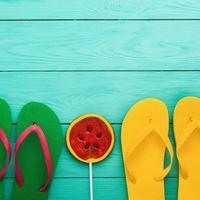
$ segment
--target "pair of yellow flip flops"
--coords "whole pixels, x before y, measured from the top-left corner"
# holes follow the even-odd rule
[[[121,139],[126,178],[129,200],[165,200],[164,183],[164,179],[170,171],[173,161],[173,149],[168,136],[169,128],[169,117],[167,108],[164,103],[157,99],[146,99],[139,102],[130,109],[126,116],[122,125],[122,130]],[[176,144],[176,150],[179,163],[179,183],[178,200],[200,200],[200,194],[199,184],[200,178],[200,98],[192,97],[185,97],[177,103],[174,113],[174,132]],[[166,149],[168,150],[170,157],[170,161],[167,167],[164,169],[164,158]]]

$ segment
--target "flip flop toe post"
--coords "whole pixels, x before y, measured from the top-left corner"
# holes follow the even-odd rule
[[[43,104],[35,102],[31,102],[24,106],[19,115],[16,133],[17,139],[15,144],[14,155],[14,161],[16,173],[16,181],[13,186],[13,189],[11,199],[18,199],[23,200],[23,199],[36,200],[47,200],[49,191],[49,184],[56,167],[60,153],[62,144],[62,129],[59,120],[54,112],[47,106]]]
[[[139,102],[130,109],[125,118],[122,125],[121,141],[122,145],[122,149],[128,193],[129,200],[165,200],[164,183],[164,178],[169,172],[171,168],[173,159],[173,151],[168,135],[169,121],[168,112],[166,107],[160,100],[154,99],[146,99]],[[170,157],[170,162],[164,170],[164,159],[166,150],[168,150]]]

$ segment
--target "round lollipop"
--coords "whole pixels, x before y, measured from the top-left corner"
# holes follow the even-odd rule
[[[87,114],[82,116],[81,116],[73,121],[70,125],[67,131],[66,136],[66,142],[70,152],[71,152],[74,157],[83,162],[88,163],[89,163],[90,185],[90,199],[93,200],[93,193],[92,170],[92,163],[100,162],[102,160],[106,158],[111,151],[113,147],[114,143],[114,133],[113,129],[111,125],[106,119],[101,116],[94,114]]]

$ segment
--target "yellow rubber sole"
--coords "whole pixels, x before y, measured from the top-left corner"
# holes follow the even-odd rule
[[[192,131],[188,133],[188,137],[179,152],[179,156],[181,157],[181,163],[184,168],[188,173],[188,177],[184,178],[181,173],[181,169],[179,167],[179,177],[178,196],[178,200],[199,200],[200,198],[199,182],[200,178],[200,127],[198,127]],[[174,113],[174,133],[176,144],[179,142],[182,135],[188,126],[191,122],[191,120],[196,120],[200,121],[200,98],[194,97],[185,97],[178,102],[175,108]]]
[[[145,140],[138,146],[132,157],[128,167],[133,171],[137,179],[136,183],[132,182],[130,175],[127,170],[126,163],[127,165],[126,158],[127,153],[131,147],[138,138],[139,134],[142,134],[142,130],[152,121],[160,126],[161,133],[168,137],[169,122],[169,118],[167,109],[164,103],[157,99],[149,98],[151,99],[145,99],[135,104],[128,112],[123,122],[122,127],[121,138],[122,152],[125,165],[125,169],[126,181],[128,192],[128,196],[129,200],[165,200],[164,181],[156,181],[155,178],[164,168],[164,160],[166,147],[162,143],[157,135],[153,133],[149,134]]]

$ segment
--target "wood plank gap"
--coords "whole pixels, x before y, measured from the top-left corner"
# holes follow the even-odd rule
[[[199,18],[187,19],[172,19],[174,18],[168,19],[163,18],[161,19],[147,19],[149,18],[142,19],[136,18],[124,19],[118,18],[120,19],[112,19],[106,18],[104,19],[0,19],[0,22],[57,22],[61,21],[62,22],[64,21],[69,22],[73,22],[78,21],[78,22],[82,21],[86,22],[87,21],[200,21],[200,19]]]
[[[147,72],[165,72],[163,73],[170,72],[200,72],[200,70],[182,70],[111,70],[113,69],[107,70],[91,70],[88,69],[84,70],[0,70],[0,73],[39,73],[62,73],[60,72],[69,73],[80,73],[78,72],[84,73],[103,72],[103,73],[107,72],[108,73],[112,72],[121,73],[138,72],[142,72],[140,73]]]

